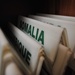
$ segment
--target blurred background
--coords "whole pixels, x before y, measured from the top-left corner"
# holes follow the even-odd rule
[[[1,25],[0,26],[5,24],[9,21],[10,21],[14,24],[18,23],[17,22],[17,17],[20,15],[26,16],[30,14],[43,13],[58,14],[62,15],[75,16],[75,8],[74,10],[75,6],[75,0],[0,0],[0,23]]]

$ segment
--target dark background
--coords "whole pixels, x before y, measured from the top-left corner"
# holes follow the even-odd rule
[[[9,23],[9,21],[15,24],[17,24],[17,18],[19,15],[28,16],[30,14],[43,13],[58,14],[62,15],[75,16],[75,0],[1,0],[3,1],[0,0],[0,25],[1,23],[0,27],[1,25],[5,25],[8,21]]]

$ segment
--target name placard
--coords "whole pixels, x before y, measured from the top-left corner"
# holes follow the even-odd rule
[[[56,15],[48,14],[38,14],[38,15],[47,17],[59,19],[69,21],[75,22],[75,17],[69,16]]]
[[[15,41],[16,45],[17,47],[18,45],[18,50],[17,51],[19,55],[22,59],[25,64],[25,65],[29,70],[30,71],[32,72],[30,73],[34,73],[36,71],[38,63],[40,62],[39,59],[40,61],[40,56],[43,56],[42,51],[43,53],[44,49],[42,45],[40,44],[35,40],[31,37],[24,33],[16,27],[14,25],[10,24],[12,29],[11,30],[12,34],[11,32],[11,36],[13,33],[16,43]],[[13,39],[12,36],[11,39]],[[41,65],[42,65],[42,64],[41,63]]]
[[[75,41],[75,22],[68,21],[60,20],[52,18],[45,17],[37,16],[32,16],[32,18],[34,18],[43,22],[45,22],[53,25],[62,27],[66,28],[69,42],[69,46],[73,52],[73,50],[75,45],[74,39]]]
[[[45,51],[49,59],[53,62],[54,62],[55,57],[57,50],[61,37],[63,30],[62,28],[53,26],[51,25],[49,26],[48,24],[35,20],[21,16],[20,15],[18,22],[18,28],[19,28],[24,32],[31,36],[35,39],[40,43],[43,45],[44,45]]]
[[[2,75],[2,57],[4,50],[2,50],[6,47],[4,46],[8,46],[8,41],[5,36],[1,28],[0,31],[0,75]]]

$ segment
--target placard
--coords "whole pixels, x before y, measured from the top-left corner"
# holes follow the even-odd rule
[[[17,52],[21,59],[24,62],[25,65],[27,70],[29,70],[32,73],[29,75],[34,74],[36,71],[37,70],[37,66],[39,69],[42,67],[43,61],[40,62],[41,55],[43,57],[44,56],[44,49],[43,46],[37,42],[37,41],[33,39],[33,38],[24,33],[12,24],[10,23],[10,25],[11,27],[9,27],[10,28],[11,34],[9,34],[9,35],[12,41],[14,41],[13,36],[14,36],[16,42],[15,41],[17,47],[18,47],[18,50],[15,51]],[[41,63],[41,65],[39,64],[39,62]],[[11,29],[11,28],[13,28]],[[40,66],[39,65],[40,65]],[[39,66],[39,67],[38,67]],[[40,67],[40,68],[39,67]],[[29,73],[28,74],[29,74]]]
[[[0,75],[2,75],[2,56],[4,47],[8,45],[8,42],[6,38],[3,33],[2,29],[0,27]]]
[[[52,62],[53,64],[55,57],[55,56],[57,52],[58,46],[60,42],[61,37],[63,30],[63,28],[53,26],[39,21],[32,19],[21,16],[20,15],[18,22],[18,26],[17,27],[19,28],[24,32],[31,36],[44,46],[46,54],[48,57]]]
[[[69,16],[58,15],[48,14],[37,14],[41,16],[48,17],[58,19],[69,21],[75,22],[75,17]]]
[[[68,21],[60,20],[52,18],[45,17],[39,16],[32,16],[32,18],[36,19],[43,22],[48,23],[52,25],[53,25],[66,28],[68,37],[69,45],[69,49],[70,47],[72,51],[73,51],[75,44],[74,39],[75,41],[75,22]]]

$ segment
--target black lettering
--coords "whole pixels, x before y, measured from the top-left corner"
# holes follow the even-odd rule
[[[28,50],[26,57],[26,61],[29,66],[30,64],[30,59],[31,55],[29,51]]]
[[[21,53],[22,46],[21,41],[19,44],[19,50]]]

